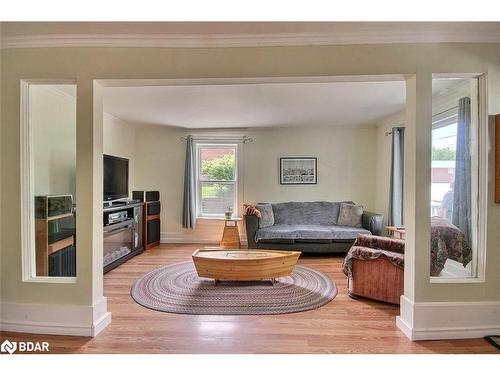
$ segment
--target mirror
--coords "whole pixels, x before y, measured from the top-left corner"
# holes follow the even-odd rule
[[[34,241],[34,246],[29,247],[34,253],[34,276],[65,277],[76,277],[76,215],[75,200],[76,164],[76,84],[34,84],[30,83],[28,87],[28,105],[26,106],[29,132],[25,132],[29,146],[30,195],[32,224],[31,229],[31,237]]]

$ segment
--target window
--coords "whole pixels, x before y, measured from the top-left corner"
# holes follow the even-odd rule
[[[438,216],[446,220],[451,223],[452,217],[453,192],[455,177],[456,149],[457,131],[456,116],[452,124],[441,127],[434,127],[432,131],[432,162],[431,185],[431,216]]]
[[[234,216],[238,216],[238,144],[196,143],[196,150],[197,158],[196,167],[197,217],[202,218],[209,218],[224,217],[225,211],[232,211]]]
[[[431,176],[431,262],[430,273],[432,281],[447,280],[479,279],[484,277],[485,225],[486,209],[485,205],[486,157],[485,153],[486,127],[481,114],[483,97],[480,90],[484,77],[457,78],[433,78],[433,112],[432,135]]]

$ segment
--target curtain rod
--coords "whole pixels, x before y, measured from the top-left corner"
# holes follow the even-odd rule
[[[452,111],[458,109],[458,106],[454,106],[454,107],[449,108],[438,113],[432,115],[432,118]],[[388,131],[390,132],[385,132],[385,136],[391,135],[392,133],[392,131]],[[399,127],[404,127],[402,123]]]
[[[458,109],[458,106],[454,106],[454,107],[449,108],[438,113],[432,115],[432,117],[438,116],[447,112],[454,111],[452,110]]]
[[[385,136],[391,135],[392,133],[392,131],[387,131],[383,134],[385,134]],[[396,126],[394,127],[398,127],[405,128],[404,124],[401,124]]]
[[[254,142],[254,138],[249,137],[245,136],[191,136],[193,140],[204,140],[219,141],[217,140],[224,141],[231,141],[245,143],[250,143]],[[183,141],[187,141],[187,137],[181,137],[182,142]]]

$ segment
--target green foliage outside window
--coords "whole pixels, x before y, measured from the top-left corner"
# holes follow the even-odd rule
[[[222,156],[222,157],[210,160],[202,160],[202,175],[206,177],[210,180],[234,180],[235,162],[235,156],[232,154],[226,154]]]
[[[217,180],[221,181],[228,180],[234,180],[235,172],[235,158],[234,154],[230,154],[228,153],[218,158],[210,160],[202,160],[202,175],[209,180]],[[216,197],[221,195],[229,190],[228,185],[218,184],[202,185],[202,196],[205,198],[212,197]]]
[[[437,161],[454,161],[456,158],[456,152],[455,150],[448,147],[446,148],[439,148],[433,147],[432,150],[432,160]]]

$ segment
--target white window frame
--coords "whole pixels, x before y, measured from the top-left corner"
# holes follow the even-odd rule
[[[202,140],[198,141],[194,140],[196,160],[195,161],[196,198],[196,217],[199,219],[219,219],[224,218],[224,213],[218,214],[204,214],[202,211],[202,182],[223,183],[234,183],[234,189],[233,218],[239,218],[242,188],[241,169],[242,165],[241,150],[241,144],[229,141],[217,140]],[[200,176],[201,150],[205,148],[234,148],[235,152],[235,171],[234,180],[216,181],[202,181]]]
[[[63,284],[66,283],[76,283],[76,277],[63,277],[41,276],[36,276],[36,253],[35,230],[34,189],[34,179],[32,139],[32,130],[30,114],[30,87],[36,85],[77,85],[76,79],[31,79],[29,80],[21,80],[20,85],[20,143],[21,207],[21,244],[22,266],[22,282],[53,283]]]
[[[485,283],[486,269],[486,254],[488,199],[488,154],[489,146],[487,96],[487,74],[462,74],[456,75],[438,74],[434,74],[432,78],[475,78],[476,80],[472,85],[473,91],[477,92],[477,98],[471,98],[471,113],[477,113],[477,116],[471,116],[471,121],[476,121],[475,125],[477,129],[477,153],[472,154],[477,160],[472,162],[478,166],[478,169],[472,168],[472,179],[477,182],[473,184],[471,194],[477,196],[477,201],[472,203],[472,214],[476,216],[475,227],[472,231],[472,242],[473,257],[471,267],[471,272],[475,268],[475,276],[467,277],[450,277],[430,276],[430,282],[438,284],[455,283]]]

